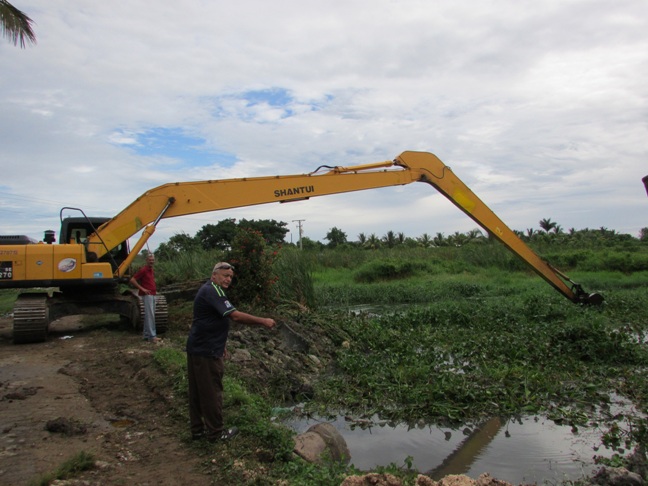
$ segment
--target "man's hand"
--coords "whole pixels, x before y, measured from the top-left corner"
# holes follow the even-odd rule
[[[270,329],[272,329],[276,324],[275,320],[270,318],[263,318],[262,321],[262,325],[267,328]]]

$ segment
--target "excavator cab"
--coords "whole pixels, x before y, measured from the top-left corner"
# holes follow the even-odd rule
[[[111,218],[102,217],[67,217],[61,221],[60,243],[82,244],[86,247],[87,261],[106,262],[110,263],[113,271],[114,272],[129,255],[129,250],[127,241],[123,242],[104,255],[97,259],[93,251],[88,245],[88,237],[95,232],[103,224]]]

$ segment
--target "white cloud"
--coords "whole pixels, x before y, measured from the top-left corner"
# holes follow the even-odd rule
[[[57,225],[61,206],[81,207],[89,214],[113,216],[148,189],[169,182],[310,172],[320,165],[353,165],[392,159],[405,149],[434,152],[515,230],[536,227],[540,219],[549,217],[565,228],[606,227],[636,235],[646,224],[646,195],[640,179],[648,173],[646,139],[648,92],[648,4],[642,0],[579,0],[536,2],[431,2],[424,0],[295,1],[222,3],[205,1],[67,2],[60,0],[15,0],[15,5],[34,19],[38,44],[23,50],[0,42],[0,162],[3,168],[0,233],[23,233],[35,237]],[[263,206],[164,220],[153,238],[154,246],[180,230],[193,235],[202,225],[226,217],[304,221],[305,236],[321,240],[333,225],[354,238],[361,232],[381,236],[391,229],[412,236],[470,230],[475,224],[427,186],[416,184],[405,187],[326,197],[302,203]],[[149,133],[183,135],[192,144],[164,152],[142,153],[142,137]],[[212,163],[204,149],[214,152]]]

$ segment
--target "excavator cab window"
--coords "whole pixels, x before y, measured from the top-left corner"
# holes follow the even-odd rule
[[[84,244],[87,239],[87,233],[85,229],[84,228],[74,229],[74,234],[73,236],[68,243],[73,243]]]
[[[95,230],[110,218],[99,218],[93,217],[89,218],[77,217],[70,217],[63,219],[59,239],[61,243],[78,244],[85,244],[89,235],[93,234]],[[125,260],[128,255],[128,246],[126,242],[123,242],[106,254],[99,258],[98,262],[110,262],[114,270]],[[96,261],[96,254],[93,260],[93,253],[91,248],[86,248],[88,261]]]

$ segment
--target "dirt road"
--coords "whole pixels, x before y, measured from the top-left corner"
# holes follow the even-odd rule
[[[40,344],[15,345],[11,343],[11,320],[3,317],[0,326],[0,485],[25,485],[56,469],[67,459],[82,451],[92,453],[98,460],[101,467],[83,474],[84,484],[101,485],[176,485],[181,484],[210,485],[209,477],[200,471],[201,463],[209,459],[200,457],[187,441],[185,427],[168,414],[163,394],[169,391],[156,390],[156,370],[149,364],[153,346],[131,331],[121,331],[113,326],[83,329],[79,320],[72,318],[54,323],[49,341]]]

